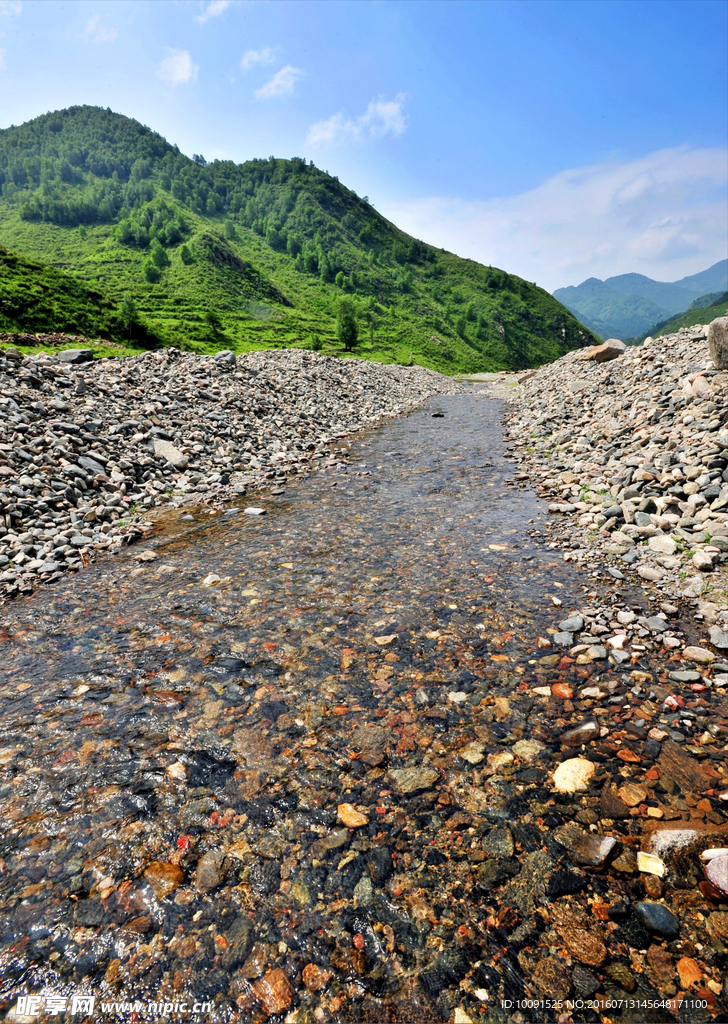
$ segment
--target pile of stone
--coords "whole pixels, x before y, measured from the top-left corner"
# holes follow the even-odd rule
[[[288,476],[324,459],[333,440],[419,405],[428,397],[461,387],[440,374],[418,367],[387,366],[350,359],[336,359],[298,350],[252,353],[237,359],[230,351],[211,357],[187,354],[171,348],[130,358],[93,360],[91,349],[70,349],[51,355],[28,356],[10,347],[0,353],[0,594],[15,595],[81,566],[100,549],[112,549],[135,538],[145,526],[141,517],[154,507],[174,499],[199,501],[244,494],[247,489],[281,485]]]
[[[597,349],[573,353],[528,375],[514,391],[507,431],[516,458],[529,470],[519,476],[524,484],[540,478],[542,493],[551,498],[550,511],[569,515],[554,532],[560,546],[572,549],[566,557],[591,563],[595,546],[612,559],[611,574],[620,580],[625,566],[631,566],[642,578],[658,585],[668,594],[696,598],[706,589],[706,580],[728,557],[728,317],[710,324],[711,346],[709,350],[707,327],[690,327],[632,348],[608,341]],[[716,615],[728,604],[719,575],[713,582],[711,601]]]

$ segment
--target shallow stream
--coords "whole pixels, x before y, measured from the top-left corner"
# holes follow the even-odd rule
[[[2,610],[0,754],[3,873],[0,877],[0,1005],[13,1006],[19,992],[90,993],[106,1000],[212,1000],[206,1020],[385,1021],[452,1021],[459,1006],[474,1020],[506,1020],[501,999],[523,998],[525,980],[517,951],[538,938],[538,926],[511,941],[508,935],[532,922],[534,907],[517,893],[523,858],[543,850],[549,815],[533,824],[556,743],[531,689],[564,675],[535,641],[560,615],[550,598],[561,598],[564,614],[584,601],[576,573],[538,537],[545,505],[530,492],[507,486],[515,470],[502,451],[500,404],[475,392],[440,399],[356,438],[342,459],[289,486],[285,495],[255,499],[266,515],[175,511],[151,540]],[[542,755],[508,762],[502,755],[523,738],[542,744]],[[510,883],[514,918],[499,920],[500,892]],[[106,1019],[130,1019],[127,1011],[107,1011]],[[156,560],[135,560],[147,548]]]

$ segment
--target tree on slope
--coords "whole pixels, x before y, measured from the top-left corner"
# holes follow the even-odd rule
[[[128,331],[131,338],[132,327],[136,324],[138,317],[138,313],[136,305],[133,300],[130,293],[126,292],[123,297],[120,307],[119,313],[122,324]]]
[[[338,339],[346,351],[352,351],[356,345],[358,334],[356,315],[352,300],[347,298],[342,298],[339,302],[338,306],[336,326]]]

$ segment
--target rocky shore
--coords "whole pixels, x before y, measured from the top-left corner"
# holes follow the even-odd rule
[[[279,494],[289,476],[326,460],[334,440],[414,407],[430,396],[461,387],[445,377],[421,367],[386,366],[353,359],[335,359],[297,350],[253,353],[237,358],[227,351],[208,357],[168,349],[131,358],[93,360],[90,349],[69,349],[52,354],[25,355],[11,346],[0,352],[0,596],[23,594],[69,570],[78,570],[101,550],[113,550],[149,529],[148,513],[173,501],[240,497],[249,489],[267,488]]]
[[[707,327],[692,327],[629,349],[601,363],[584,353],[572,353],[553,364],[522,375],[520,385],[509,394],[511,406],[507,432],[514,456],[522,465],[521,484],[538,485],[555,516],[551,531],[553,542],[567,551],[565,557],[598,572],[597,555],[606,557],[609,575],[619,580],[631,572],[669,599],[681,598],[691,602],[698,616],[711,624],[710,639],[717,648],[728,648],[728,598],[725,567],[728,549],[728,371],[716,369],[707,346]]]

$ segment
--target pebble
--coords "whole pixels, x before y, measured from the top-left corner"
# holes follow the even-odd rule
[[[642,872],[659,877],[664,877],[666,870],[666,865],[659,856],[642,851],[637,852],[637,869]]]
[[[701,664],[708,664],[717,657],[709,650],[696,646],[686,646],[683,650],[682,654],[685,659]]]
[[[728,899],[728,853],[713,857],[705,867],[705,875],[714,887]]]
[[[575,727],[564,732],[559,738],[560,744],[568,746],[578,746],[591,740],[599,735],[599,726],[594,720],[588,720]]]
[[[209,892],[221,885],[225,877],[224,869],[226,857],[224,851],[214,850],[206,853],[198,860],[196,874],[196,886],[199,892]]]
[[[679,933],[679,924],[677,918],[667,907],[662,904],[649,901],[635,903],[634,910],[636,915],[645,926],[653,933],[668,939],[676,938]]]
[[[144,871],[144,877],[151,887],[157,899],[163,899],[182,885],[184,877],[183,872],[179,866],[166,862],[152,861]]]
[[[390,770],[390,774],[403,794],[408,794],[431,788],[440,780],[440,773],[433,768],[423,767],[413,768],[396,769]]]
[[[337,813],[339,820],[349,828],[360,828],[367,824],[369,820],[367,816],[359,811],[351,803],[340,803],[337,808]]]
[[[282,1014],[292,1005],[295,997],[295,991],[283,969],[277,968],[270,971],[253,983],[252,988],[253,995],[265,1014],[270,1017]]]
[[[303,983],[308,991],[313,992],[323,991],[327,986],[333,976],[332,972],[326,970],[313,963],[309,963],[303,968],[302,977]]]
[[[558,792],[567,793],[573,793],[588,789],[597,767],[590,761],[578,757],[564,760],[553,773],[554,786]]]
[[[564,632],[573,633],[581,631],[584,627],[584,619],[579,615],[572,615],[558,623],[559,629]]]
[[[572,858],[578,864],[599,868],[603,866],[618,847],[618,841],[612,837],[589,834],[582,837],[572,849]]]

